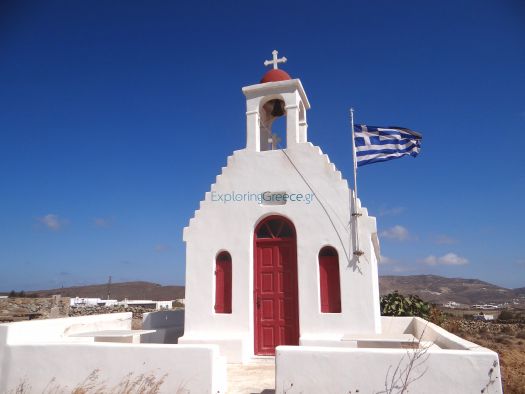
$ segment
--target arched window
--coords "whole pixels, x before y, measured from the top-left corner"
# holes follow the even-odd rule
[[[282,137],[286,137],[286,114],[285,103],[282,98],[274,98],[264,103],[260,109],[260,150],[262,151],[279,149],[279,143]]]
[[[340,280],[338,255],[336,250],[332,247],[327,246],[322,248],[319,254],[320,293],[321,309],[321,313],[341,313],[341,303]]]
[[[216,286],[215,301],[215,313],[232,313],[232,262],[231,255],[227,252],[221,252],[216,256],[215,277]]]
[[[267,220],[260,224],[256,232],[256,239],[273,239],[294,238],[295,234],[293,227],[286,221],[281,218],[272,218],[274,219]]]

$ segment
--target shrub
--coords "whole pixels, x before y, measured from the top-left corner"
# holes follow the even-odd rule
[[[507,320],[511,320],[515,318],[515,317],[514,313],[508,310],[504,310],[499,314],[498,319],[503,321]]]
[[[494,338],[495,342],[503,344],[507,344],[507,345],[512,343],[509,339],[507,335],[499,335]]]
[[[430,322],[431,322],[440,326],[442,326],[446,320],[446,315],[440,309],[433,305],[432,305],[430,309],[429,318]]]
[[[478,330],[478,334],[487,334],[489,331],[487,327],[488,326],[481,326]]]
[[[513,334],[514,331],[510,325],[503,325],[503,327],[501,327],[500,332],[506,334]]]
[[[396,291],[381,297],[380,302],[381,314],[384,316],[416,316],[428,319],[430,312],[430,305],[422,300],[421,298],[416,295],[403,296]]]
[[[462,334],[463,332],[460,321],[456,319],[449,319],[444,323],[443,328],[444,328],[448,331],[455,334]]]
[[[23,298],[27,296],[24,290],[17,292],[13,290],[9,293],[8,297],[11,298]]]

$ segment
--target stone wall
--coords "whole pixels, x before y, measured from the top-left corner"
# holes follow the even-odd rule
[[[113,313],[128,312],[132,312],[133,316],[133,319],[142,319],[143,314],[149,312],[155,311],[155,308],[150,308],[139,306],[113,306],[109,307],[103,306],[86,306],[84,307],[71,307],[69,312],[69,316],[86,316],[91,315]]]
[[[36,319],[42,319],[63,317],[84,316],[113,313],[128,312],[132,312],[134,319],[141,319],[144,313],[156,311],[155,309],[141,306],[111,306],[113,307],[99,306],[70,307],[70,298],[58,295],[51,298],[10,298],[0,299],[0,322],[9,322]]]
[[[49,298],[19,298],[17,297],[0,299],[0,322],[9,322],[35,319],[64,317],[69,315],[70,311],[70,298],[64,297],[59,295]]]

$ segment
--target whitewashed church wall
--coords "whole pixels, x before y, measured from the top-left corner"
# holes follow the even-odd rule
[[[230,193],[261,193],[266,191],[308,194],[312,192],[281,150],[258,152],[239,150],[228,158],[228,163],[211,188],[184,232],[187,247],[186,258],[186,313],[185,334],[180,343],[199,337],[235,337],[243,340],[253,354],[253,319],[254,229],[259,221],[268,215],[281,215],[291,220],[296,229],[299,294],[300,335],[320,334],[325,335],[366,332],[379,332],[380,326],[376,260],[371,239],[376,230],[375,219],[367,216],[366,209],[360,220],[360,246],[366,254],[357,262],[345,258],[352,255],[353,247],[347,227],[350,216],[348,184],[321,150],[309,143],[300,143],[285,151],[318,196],[310,204],[288,201],[286,205],[262,205],[252,201],[226,202],[213,200]],[[342,314],[320,313],[318,255],[321,248],[327,245],[333,246],[339,254],[341,281]],[[232,256],[232,314],[218,314],[214,312],[215,282],[214,272],[216,254],[226,249]],[[318,199],[322,202],[330,217],[325,212]]]

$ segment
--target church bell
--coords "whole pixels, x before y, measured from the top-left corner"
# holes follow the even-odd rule
[[[271,115],[275,117],[280,117],[284,115],[285,113],[284,103],[283,101],[278,99],[275,99],[270,101],[270,102],[272,106]]]

